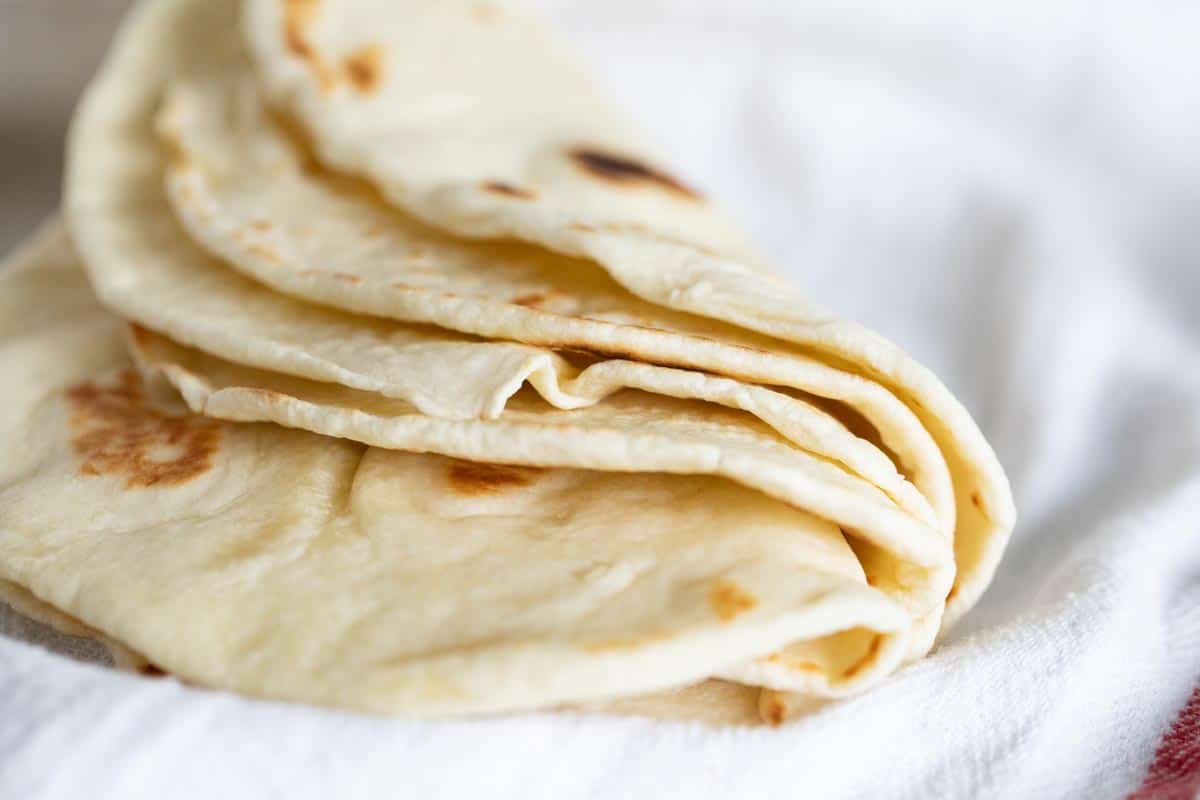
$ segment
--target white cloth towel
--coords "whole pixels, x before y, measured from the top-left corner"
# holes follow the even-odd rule
[[[441,723],[389,720],[262,702],[122,675],[0,638],[0,798],[448,797],[533,798],[1120,798],[1139,788],[1165,732],[1200,681],[1200,79],[1200,5],[1176,2],[884,0],[537,0],[683,170],[733,211],[772,257],[820,301],[895,338],[941,375],[977,416],[1012,477],[1022,519],[993,587],[956,633],[929,659],[905,669],[875,691],[779,729],[720,729],[628,719],[541,714]]]

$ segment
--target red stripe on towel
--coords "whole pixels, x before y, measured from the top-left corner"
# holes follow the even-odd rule
[[[1200,687],[1198,687],[1171,727],[1164,736],[1155,754],[1154,759],[1140,788],[1130,796],[1128,800],[1194,800],[1200,793]]]

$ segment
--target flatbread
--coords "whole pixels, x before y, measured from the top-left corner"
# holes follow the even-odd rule
[[[507,4],[469,0],[403,0],[382,5],[368,0],[245,0],[242,26],[263,92],[302,129],[317,157],[330,168],[369,179],[389,202],[436,227],[467,237],[523,240],[601,266],[615,282],[642,301],[773,337],[770,355],[800,350],[879,384],[909,409],[936,444],[953,480],[954,534],[959,576],[945,614],[948,626],[975,602],[992,576],[1016,517],[1004,471],[968,413],[933,374],[883,337],[823,310],[795,288],[765,272],[701,196],[659,167],[564,51],[538,25]],[[648,337],[630,350],[641,360],[670,363],[673,356],[688,358],[687,366],[825,393],[787,380],[771,357],[752,352],[724,355],[707,364],[695,344],[674,353],[661,341]],[[412,301],[367,281],[358,289],[325,287],[306,296],[409,319]],[[890,432],[886,417],[858,405],[886,438]],[[922,486],[936,509],[947,505]],[[374,301],[355,296],[356,291],[374,293]],[[296,280],[289,291],[304,291]]]
[[[95,304],[62,232],[51,228],[0,279],[0,374],[15,376],[0,435],[0,577],[185,681],[260,696],[377,712],[433,715],[543,707],[688,685],[799,641],[806,642],[813,686],[838,694],[887,674],[905,653],[909,617],[888,594],[869,585],[862,563],[835,525],[721,477],[511,467],[385,450],[274,425],[224,423],[188,414],[175,395],[141,379],[121,350],[122,324]]]
[[[138,470],[180,441],[204,443],[203,485],[227,454],[266,486],[285,485],[283,504],[315,541],[360,528],[392,546],[378,569],[402,572],[407,594],[341,548],[298,560],[316,575],[350,583],[352,634],[328,626],[291,629],[277,603],[312,604],[289,579],[227,599],[257,610],[216,624],[217,649],[185,643],[171,671],[205,684],[355,708],[435,714],[542,706],[678,686],[712,675],[827,698],[859,691],[931,647],[937,631],[972,604],[988,581],[1013,523],[1012,497],[996,459],[965,411],[929,372],[876,335],[824,312],[764,266],[712,206],[657,166],[536,23],[488,4],[400,2],[385,8],[352,0],[246,0],[240,41],[235,0],[165,0],[137,6],[71,126],[66,191],[67,219],[101,303],[133,322],[131,345],[149,384],[123,364],[78,378],[45,414],[83,420],[85,439],[131,420],[170,440],[137,457]],[[480,588],[452,620],[415,613],[417,599],[436,595],[426,535],[481,537],[487,558],[504,562],[531,529],[572,546],[533,556],[534,576],[506,582],[469,569],[448,579]],[[689,587],[684,602],[626,592],[596,600],[564,579],[555,559],[636,560],[639,552],[662,566],[656,582]],[[156,613],[114,603],[103,590],[63,612],[113,615],[100,630],[138,648],[164,646]],[[349,637],[354,659],[390,653],[390,669],[358,663],[332,682],[327,670],[347,667],[316,651],[322,636]],[[601,542],[573,527],[592,507],[616,510],[622,524]],[[78,600],[68,578],[24,565],[13,580]],[[357,517],[332,498],[338,477],[377,505]],[[573,613],[623,629],[619,655],[592,645],[593,626]],[[298,449],[286,464],[244,454],[278,440]],[[80,490],[79,481],[55,481],[57,460],[27,490]],[[264,520],[252,517],[221,528],[228,536],[263,537]],[[773,720],[799,701],[766,692],[759,710]],[[360,630],[379,621],[413,633],[406,644]],[[483,506],[487,524],[444,521],[461,506]],[[264,561],[292,564],[292,540],[273,546]],[[444,74],[418,74],[434,41]],[[103,473],[114,457],[104,447],[81,468]],[[126,543],[104,541],[105,557],[121,564]],[[184,495],[150,504],[170,516]],[[80,404],[99,403],[102,418],[88,422]],[[637,534],[647,526],[665,533],[653,543]],[[426,508],[424,492],[451,500]],[[213,546],[196,534],[183,549]],[[323,466],[292,476],[305,459]],[[727,552],[730,530],[745,548]],[[260,654],[263,638],[284,649]],[[509,622],[530,616],[534,632]]]
[[[669,721],[699,722],[717,726],[752,726],[762,724],[765,718],[759,713],[758,688],[719,680],[708,680],[695,684],[653,693],[593,702],[577,706],[562,706],[560,712],[633,716]],[[164,674],[142,656],[39,599],[18,585],[7,581],[0,581],[0,618],[9,613],[21,615],[25,626],[39,628],[31,638],[35,642],[76,657],[85,657],[89,662],[112,666],[123,671],[158,677]]]

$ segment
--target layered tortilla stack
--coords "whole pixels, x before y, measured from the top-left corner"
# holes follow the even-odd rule
[[[430,716],[572,706],[719,719],[753,702],[769,722],[821,700],[859,693],[928,651],[989,583],[1015,519],[1004,472],[970,416],[933,375],[887,340],[816,305],[763,260],[712,204],[650,153],[546,30],[510,5],[476,0],[147,0],[135,6],[77,113],[69,140],[64,227],[52,223],[0,277],[0,370],[15,387],[0,423],[0,586],[26,612],[111,643],[120,664],[159,670],[199,686],[378,713]]]

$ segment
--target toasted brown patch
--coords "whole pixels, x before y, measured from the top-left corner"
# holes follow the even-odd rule
[[[945,602],[949,603],[957,596],[959,589],[957,582],[952,585],[946,597]]]
[[[628,158],[587,148],[575,148],[568,152],[569,157],[580,167],[595,177],[617,184],[649,184],[693,200],[699,199],[699,195],[693,190],[665,172]]]
[[[382,71],[384,48],[378,44],[371,44],[360,49],[346,58],[343,63],[342,70],[352,87],[357,91],[364,94],[370,94],[378,88],[382,79]]]
[[[570,230],[580,232],[595,232],[596,228],[590,224],[582,223],[571,223],[567,226]]]
[[[973,491],[970,498],[973,505],[982,513],[986,514],[981,496],[978,491]]]
[[[866,654],[843,672],[843,678],[847,679],[852,678],[858,674],[869,665],[869,664],[877,655],[882,643],[882,636],[877,635],[872,641]]]
[[[781,725],[786,721],[788,713],[788,707],[779,697],[774,696],[765,701],[761,709],[761,715],[764,721],[770,725],[775,726]]]
[[[261,232],[266,232],[272,229],[273,225],[269,220],[263,219],[255,219],[251,221],[250,226],[253,230]]]
[[[346,283],[357,284],[362,282],[361,276],[349,273],[339,272],[330,273],[334,279]]]
[[[462,495],[478,495],[499,493],[508,489],[529,485],[540,470],[533,468],[465,461],[453,461],[447,475],[448,482],[452,491]]]
[[[514,198],[523,199],[531,199],[535,196],[533,192],[506,182],[500,181],[489,181],[482,184],[482,189],[488,192]]]
[[[72,408],[71,424],[73,449],[80,462],[79,473],[88,477],[105,475],[124,476],[126,489],[182,485],[208,471],[220,446],[222,429],[216,424],[195,416],[170,416],[150,406],[146,399],[140,377],[134,370],[126,370],[115,386],[103,386],[88,380],[67,390],[66,397]]]
[[[305,61],[318,81],[320,88],[324,91],[330,91],[338,81],[338,76],[315,50],[308,38],[308,30],[317,15],[322,0],[285,0],[284,8],[283,31],[286,46],[293,55]]]
[[[758,603],[757,599],[752,595],[733,582],[724,580],[716,583],[713,587],[709,596],[710,605],[719,618],[724,622],[730,621],[739,615],[756,607]]]
[[[284,0],[284,12],[285,22],[293,24],[302,28],[306,27],[312,23],[323,0]]]
[[[532,307],[536,306],[545,301],[546,297],[545,293],[535,293],[537,292],[517,296],[511,299],[510,302],[517,305]]]
[[[151,663],[147,662],[138,668],[138,672],[143,675],[149,677],[163,677],[167,675],[165,671]]]

